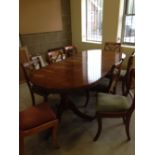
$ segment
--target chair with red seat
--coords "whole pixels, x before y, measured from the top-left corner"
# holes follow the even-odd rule
[[[35,134],[47,129],[49,129],[51,128],[52,137],[52,141],[55,146],[58,146],[57,137],[58,123],[58,119],[57,119],[55,114],[51,108],[49,107],[47,103],[42,103],[35,106],[32,106],[25,110],[20,112],[19,115],[19,131],[20,151],[20,155],[24,155],[24,137],[29,136],[33,134]]]

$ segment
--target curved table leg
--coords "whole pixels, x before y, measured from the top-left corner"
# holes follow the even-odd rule
[[[83,113],[80,111],[79,110],[75,105],[69,98],[68,96],[63,94],[62,96],[61,94],[61,102],[58,108],[58,118],[61,119],[61,117],[63,113],[63,112],[65,109],[69,109],[73,111],[73,113],[82,118],[90,121],[94,119],[95,117],[94,116],[90,116],[84,113]]]

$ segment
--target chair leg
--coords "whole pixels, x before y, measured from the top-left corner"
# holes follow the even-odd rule
[[[126,117],[124,115],[123,120],[124,125],[126,121]]]
[[[30,91],[31,95],[32,101],[33,106],[35,106],[35,99],[34,95],[32,91]]]
[[[131,137],[130,139],[130,127],[129,129],[130,125],[131,114],[127,116],[125,122],[125,127],[128,141],[130,141]]]
[[[24,139],[21,135],[19,138],[19,155],[24,155]]]
[[[61,120],[61,118],[64,111],[67,105],[66,103],[68,102],[66,101],[67,99],[65,95],[60,94],[61,100],[59,105],[58,106],[57,113],[57,117],[59,120],[60,122]]]
[[[122,95],[126,94],[125,93],[125,81],[126,80],[122,79]]]
[[[58,140],[57,136],[58,126],[58,121],[52,129],[52,144],[53,144],[55,148],[59,148]]]
[[[89,91],[86,91],[86,101],[84,105],[84,107],[88,107],[87,106],[89,102],[90,95]]]
[[[44,95],[44,101],[47,102],[48,102],[48,95]]]
[[[122,79],[122,94],[123,96],[127,96],[129,92],[128,91],[127,84],[125,79]]]
[[[98,130],[96,135],[93,140],[94,141],[96,141],[100,135],[102,130],[102,118],[100,117],[97,118],[98,126]]]

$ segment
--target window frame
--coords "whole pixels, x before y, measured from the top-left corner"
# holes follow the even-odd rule
[[[125,0],[124,3],[123,17],[122,27],[121,38],[121,43],[127,45],[133,45],[134,47],[135,43],[134,41],[134,43],[128,42],[124,42],[124,38],[125,34],[124,36],[125,28],[126,24],[125,26],[126,18],[128,16],[135,16],[135,12],[134,14],[130,13],[128,13],[128,1],[130,0]],[[135,2],[135,0],[134,0],[134,4]]]

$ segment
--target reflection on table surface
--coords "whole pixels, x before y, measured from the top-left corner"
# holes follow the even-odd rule
[[[63,89],[72,89],[88,87],[93,84],[95,83],[105,75],[110,69],[113,64],[117,63],[120,59],[125,57],[125,54],[118,53],[112,52],[104,52],[103,50],[99,49],[95,49],[93,50],[86,50],[81,52],[76,55],[65,60],[64,61],[53,64],[51,64],[35,72],[34,73],[31,79],[34,84],[48,89],[62,90]]]

